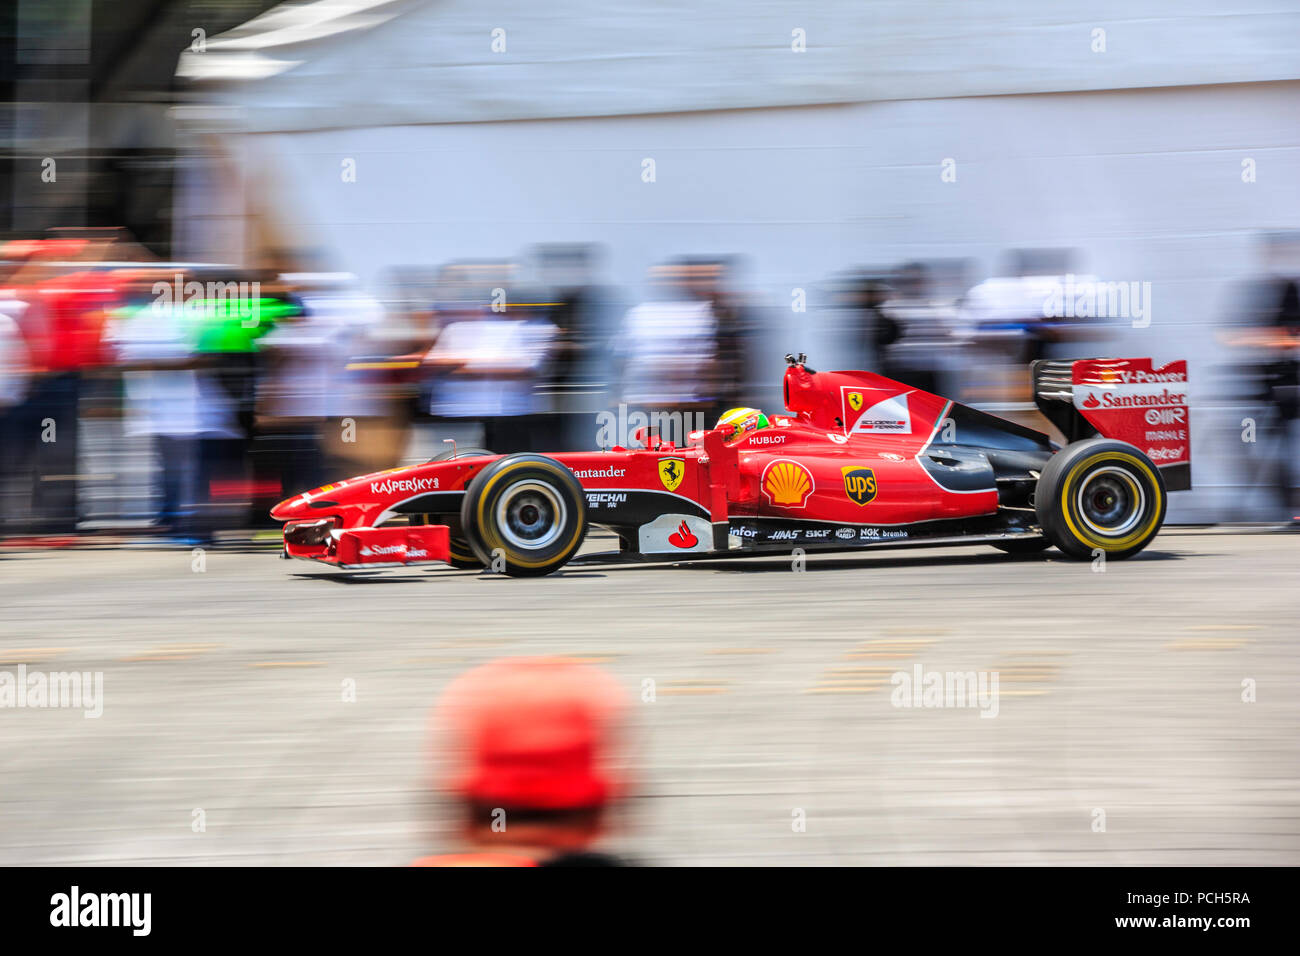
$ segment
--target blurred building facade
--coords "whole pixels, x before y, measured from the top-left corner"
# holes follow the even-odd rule
[[[57,225],[125,225],[161,257],[288,272],[334,270],[356,273],[374,294],[392,298],[380,286],[452,261],[506,258],[550,243],[603,248],[601,282],[624,289],[625,305],[646,300],[649,266],[684,257],[739,257],[749,293],[761,292],[763,320],[753,324],[743,401],[776,407],[781,355],[805,350],[814,364],[882,359],[861,344],[862,320],[835,308],[831,279],[874,263],[963,263],[961,289],[1003,274],[1007,250],[1070,249],[1072,266],[1103,281],[1151,283],[1145,317],[1106,324],[1104,337],[1058,346],[1058,352],[1191,359],[1197,491],[1174,498],[1171,521],[1220,520],[1260,479],[1238,465],[1250,402],[1228,403],[1220,383],[1234,361],[1218,334],[1242,309],[1232,290],[1278,265],[1261,261],[1258,233],[1300,225],[1300,132],[1286,118],[1300,92],[1300,15],[1294,3],[1266,0],[1228,10],[1204,0],[1169,9],[1154,0],[1065,3],[1048,10],[1026,0],[840,3],[805,10],[774,2],[600,4],[568,0],[541,9],[518,1],[338,0],[271,5],[269,0],[21,0],[12,33],[17,80],[10,85],[8,232],[16,236]],[[58,181],[43,181],[43,156],[58,160]],[[924,303],[918,313],[930,326],[946,307]]]
[[[182,255],[209,259],[246,258],[267,244],[310,246],[367,278],[393,266],[508,253],[532,243],[562,241],[605,243],[613,281],[635,286],[648,264],[681,253],[741,252],[781,318],[762,336],[767,365],[753,400],[771,403],[781,354],[792,348],[816,357],[840,354],[845,327],[790,305],[801,288],[812,302],[827,273],[867,261],[963,257],[989,275],[1006,248],[1048,246],[1076,249],[1084,271],[1108,280],[1152,282],[1149,326],[1118,325],[1110,339],[1082,350],[1191,358],[1193,385],[1209,385],[1228,283],[1253,272],[1255,230],[1300,222],[1300,133],[1280,120],[1300,93],[1300,15],[1290,3],[1261,3],[1228,11],[1208,1],[1182,5],[1171,20],[1163,3],[1073,2],[1047,9],[1029,2],[829,3],[811,11],[772,2],[723,3],[704,13],[690,3],[606,6],[575,0],[539,9],[527,3],[357,2],[340,4],[285,5],[181,58],[178,70],[202,101],[184,110],[180,128],[214,154],[178,197],[189,229]],[[1211,402],[1197,402],[1198,491],[1175,502],[1175,520],[1209,520],[1229,482],[1206,443],[1222,427]]]

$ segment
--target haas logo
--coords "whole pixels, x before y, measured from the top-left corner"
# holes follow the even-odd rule
[[[696,546],[699,542],[698,536],[694,535],[683,519],[676,531],[668,537],[668,542],[674,547],[682,549],[688,549]]]

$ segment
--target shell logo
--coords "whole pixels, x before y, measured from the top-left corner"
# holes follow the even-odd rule
[[[813,476],[803,464],[790,460],[775,460],[766,467],[761,478],[761,486],[764,493],[774,506],[785,508],[803,508],[814,488]]]

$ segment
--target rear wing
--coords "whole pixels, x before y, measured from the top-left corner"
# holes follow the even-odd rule
[[[1124,441],[1138,447],[1159,469],[1169,491],[1191,489],[1189,390],[1186,360],[1180,360],[1155,368],[1149,358],[1112,359],[1097,358],[1077,360],[1039,360],[1030,364],[1036,406],[1064,435],[1070,443],[1099,435]]]

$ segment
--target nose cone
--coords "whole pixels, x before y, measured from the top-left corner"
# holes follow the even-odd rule
[[[345,491],[352,487],[356,479],[349,482],[330,484],[299,494],[280,502],[272,508],[270,514],[272,518],[279,521],[297,520],[310,517],[320,518],[322,509],[335,507],[338,503],[335,499],[340,491]]]
[[[307,516],[309,512],[307,507],[308,499],[306,495],[300,494],[280,502],[271,509],[270,514],[272,518],[278,521],[286,521],[299,519]]]

